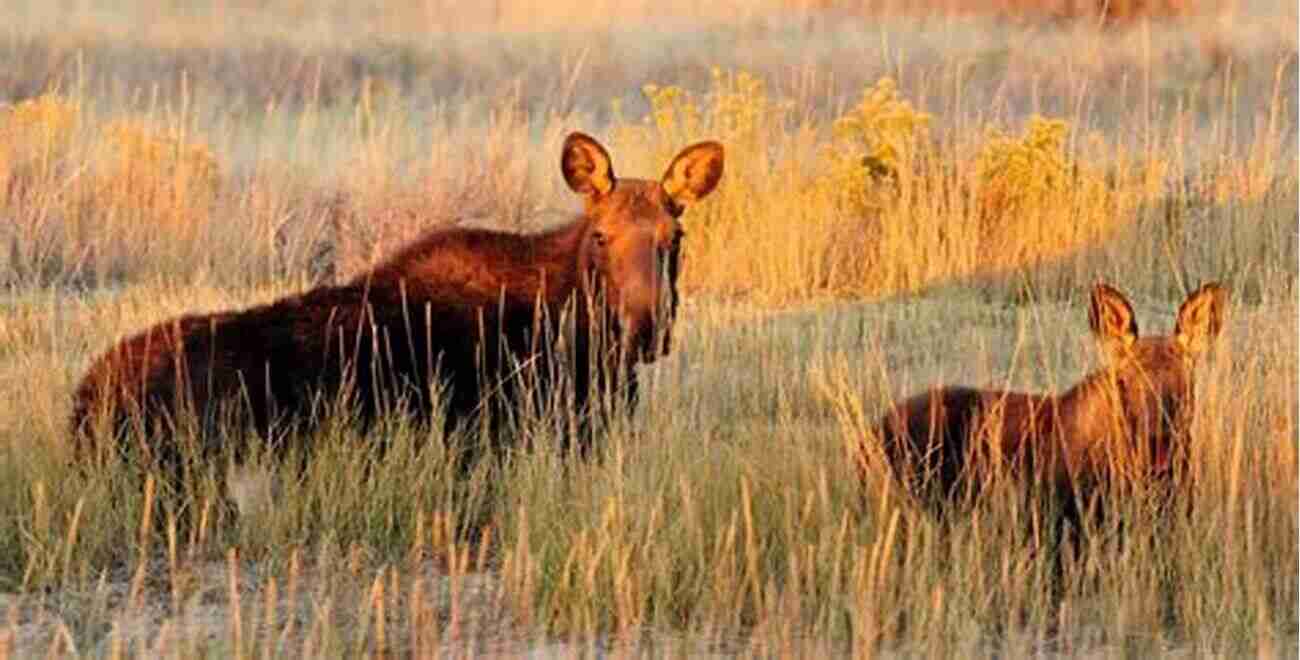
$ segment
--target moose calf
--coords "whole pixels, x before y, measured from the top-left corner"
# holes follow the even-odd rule
[[[907,490],[939,513],[961,495],[977,491],[988,471],[1006,466],[1010,473],[1033,480],[1061,498],[1065,522],[1079,522],[1078,501],[1088,502],[1099,486],[1116,478],[1167,480],[1173,473],[1177,455],[1184,453],[1194,404],[1194,367],[1221,329],[1227,293],[1220,284],[1207,284],[1189,296],[1180,306],[1173,335],[1140,337],[1132,306],[1119,291],[1100,283],[1092,290],[1089,321],[1105,356],[1105,366],[1058,396],[953,386],[938,387],[903,401],[883,416],[877,427],[884,459]],[[870,445],[859,445],[858,469],[867,470]]]

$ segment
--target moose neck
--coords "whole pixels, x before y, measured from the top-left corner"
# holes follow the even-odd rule
[[[1087,437],[1095,441],[1115,434],[1118,425],[1123,428],[1126,412],[1115,379],[1115,370],[1111,367],[1104,367],[1093,372],[1057,397],[1059,416],[1058,423],[1065,424],[1061,431],[1072,436]]]
[[[578,287],[580,249],[589,225],[584,217],[536,234],[517,234],[481,229],[452,229],[435,232],[398,253],[370,272],[357,277],[351,284],[384,291],[395,291],[401,286],[412,296],[455,301],[472,306],[493,307],[504,304],[509,309],[530,309],[540,304],[552,309],[565,303]]]
[[[530,235],[509,235],[519,242],[509,252],[514,262],[496,272],[500,277],[498,281],[489,283],[490,288],[501,293],[507,303],[536,305],[539,301],[550,309],[565,304],[579,286],[579,258],[582,242],[587,230],[585,217],[544,232]]]

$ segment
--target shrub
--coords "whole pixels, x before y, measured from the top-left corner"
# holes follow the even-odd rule
[[[220,181],[217,160],[208,147],[174,131],[160,132],[137,120],[118,120],[106,124],[100,132],[97,146],[99,155],[90,192],[97,205],[136,226],[152,228],[163,227],[173,234],[184,234],[206,221],[219,190]]]
[[[983,262],[980,270],[1030,267],[1096,245],[1120,227],[1134,198],[1127,193],[1141,182],[1117,179],[1108,183],[1102,169],[1071,154],[1067,148],[1070,126],[1066,120],[1033,116],[1020,136],[1012,136],[992,127],[968,168],[970,201]],[[1099,159],[1106,148],[1099,138],[1093,137],[1089,149]]]
[[[916,110],[911,103],[901,98],[892,78],[882,78],[874,85],[864,89],[860,103],[833,122],[832,141],[828,148],[831,183],[841,194],[849,206],[863,211],[879,209],[896,199],[902,171],[913,172],[920,150],[928,147],[930,115]]]
[[[65,158],[74,140],[75,132],[81,118],[81,109],[78,103],[55,93],[48,93],[0,110],[0,189],[12,196],[31,186],[34,182],[48,179],[58,163]]]

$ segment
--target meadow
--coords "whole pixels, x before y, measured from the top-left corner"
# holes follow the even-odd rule
[[[1297,428],[1298,127],[1296,6],[1252,0],[1199,6],[1132,2],[1123,22],[1027,2],[851,2],[497,2],[491,3],[252,0],[153,2],[18,2],[0,38],[0,427],[0,656],[225,657],[556,655],[1150,656],[1296,656],[1300,639],[1300,505]],[[570,130],[590,132],[609,147],[619,174],[654,177],[685,143],[716,138],[727,150],[720,189],[686,215],[685,299],[672,356],[645,368],[642,406],[604,430],[593,462],[564,455],[546,417],[523,419],[518,450],[459,478],[446,445],[473,441],[389,419],[363,436],[345,416],[322,422],[304,478],[259,454],[238,468],[220,459],[186,478],[181,494],[162,493],[154,476],[125,460],[88,475],[72,464],[67,425],[73,388],[92,359],[123,336],[180,313],[245,307],[354,274],[430,228],[454,222],[535,231],[579,210],[559,171],[559,144]],[[1200,283],[1220,279],[1232,289],[1226,330],[1201,370],[1190,461],[1175,490],[1191,513],[1176,517],[1140,498],[1114,498],[1117,515],[1089,532],[1061,575],[1039,541],[1052,514],[1002,490],[945,529],[898,497],[881,472],[860,483],[845,453],[893,401],[939,381],[1059,391],[1099,364],[1087,324],[1087,290],[1104,279],[1133,299],[1143,332],[1169,332],[1177,303]],[[218,481],[230,477],[241,509],[236,518],[214,504]]]

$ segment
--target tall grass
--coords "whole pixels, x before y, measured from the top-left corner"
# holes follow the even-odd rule
[[[147,29],[119,33],[146,5],[23,6],[0,43],[14,72],[0,90],[0,281],[0,611],[0,652],[198,656],[579,652],[800,654],[1293,653],[1297,633],[1296,210],[1296,39],[1259,7],[1103,31],[1093,22],[1021,26],[953,12],[921,18],[859,3],[761,3],[745,8],[636,4],[581,14],[562,2],[540,23],[523,3],[499,2],[496,17],[436,4],[275,3],[254,8],[169,8]],[[171,494],[157,476],[123,459],[90,474],[71,463],[66,428],[71,390],[91,358],[121,336],[182,313],[250,306],[361,270],[427,228],[455,222],[529,230],[555,223],[578,206],[557,174],[559,142],[574,128],[601,136],[620,175],[654,177],[687,141],[718,138],[728,151],[720,190],[686,216],[686,302],[675,354],[644,371],[643,405],[602,434],[598,461],[572,461],[546,419],[523,419],[521,446],[461,477],[448,448],[472,440],[389,420],[362,436],[344,415],[293,441],[310,459],[279,462],[237,427],[221,431],[257,449],[243,467],[222,456],[203,464]],[[1170,305],[1201,280],[1225,279],[1234,293],[1226,336],[1202,371],[1190,469],[1177,487],[1191,514],[1172,518],[1142,499],[1114,497],[1115,512],[1056,574],[1049,511],[1030,503],[1012,482],[946,529],[911,508],[880,473],[860,483],[844,452],[895,398],[940,381],[1060,390],[1094,366],[1081,300],[1099,277],[1132,294],[1143,329],[1165,329]],[[218,500],[228,476],[242,512],[232,518]]]
[[[789,36],[807,61],[776,47],[735,63],[701,60],[694,32],[636,33],[636,22],[608,30],[634,42],[662,38],[649,58],[596,50],[555,51],[557,40],[524,41],[486,35],[471,50],[501,54],[452,67],[431,52],[411,51],[396,72],[347,69],[347,61],[397,67],[379,48],[323,54],[287,39],[288,55],[258,51],[237,38],[180,51],[142,34],[136,54],[98,53],[96,24],[58,37],[89,57],[42,75],[56,82],[51,95],[20,102],[6,113],[8,204],[16,218],[3,235],[9,280],[127,282],[155,271],[207,275],[244,284],[355,271],[430,225],[458,217],[515,226],[549,222],[575,205],[554,174],[554,144],[572,127],[607,126],[625,170],[652,173],[682,140],[710,137],[728,145],[730,186],[695,217],[688,286],[695,291],[781,303],[823,297],[882,297],[958,280],[1014,277],[1046,293],[1070,292],[1102,272],[1160,269],[1139,284],[1169,296],[1192,280],[1241,272],[1265,246],[1294,243],[1289,227],[1297,180],[1294,145],[1295,36],[1270,34],[1262,17],[1223,26],[1178,25],[1184,32],[1214,29],[1235,41],[1229,63],[1195,68],[1200,48],[1163,24],[1116,34],[1074,27],[1026,32],[953,17],[947,24],[845,21],[840,29]],[[494,68],[518,49],[536,60],[570,64],[525,72],[508,85]],[[31,34],[10,44],[20,62],[55,40],[35,18]],[[328,95],[323,81],[279,75],[285,56],[299,73],[336,68]],[[737,43],[757,43],[764,30],[737,25],[724,34]],[[972,40],[960,56],[944,45],[959,33]],[[240,258],[217,261],[211,256],[223,242]],[[342,38],[346,26],[329,20],[320,29]],[[660,70],[625,68],[644,61],[670,62]],[[173,73],[135,82],[131,75],[164,70]],[[451,71],[461,77],[430,81],[419,76]],[[265,79],[281,84],[267,90],[249,86]],[[1230,245],[1229,251],[1203,251],[1203,244]]]
[[[302,648],[378,650],[376,608],[383,607],[388,650],[502,648],[549,630],[571,652],[593,643],[647,651],[703,642],[734,652],[776,653],[796,649],[916,652],[930,654],[1109,650],[1142,653],[1180,649],[1234,653],[1293,644],[1297,585],[1286,576],[1296,557],[1297,520],[1293,306],[1280,312],[1235,306],[1228,334],[1203,372],[1191,465],[1176,494],[1194,504],[1188,516],[1171,518],[1142,499],[1114,498],[1115,519],[1090,533],[1059,579],[1049,549],[1050,511],[1027,507],[1010,486],[946,530],[906,504],[878,474],[862,487],[843,453],[894,395],[933,380],[999,381],[1046,390],[1068,383],[1093,364],[1083,339],[1085,312],[1069,305],[1039,305],[991,313],[982,303],[943,298],[855,307],[824,307],[740,319],[695,308],[682,352],[650,371],[645,408],[606,435],[599,462],[569,463],[545,419],[528,432],[535,447],[458,481],[437,438],[398,423],[380,431],[393,444],[381,457],[343,424],[309,438],[317,452],[307,473],[255,457],[251,463],[280,483],[233,521],[187,529],[173,522],[171,505],[139,489],[143,476],[127,465],[85,478],[69,471],[46,451],[4,463],[10,556],[24,560],[5,569],[14,590],[35,594],[37,585],[59,585],[51,595],[16,597],[11,633],[21,639],[31,625],[50,635],[62,624],[79,643],[112,644],[114,626],[143,625],[128,637],[141,653],[167,634],[192,651],[205,648],[203,626],[228,625],[242,611],[245,638],[215,637],[257,651],[269,638],[286,655]],[[202,508],[215,493],[212,474],[189,482],[187,500]],[[957,365],[943,358],[950,350],[974,358]],[[170,624],[161,628],[131,622],[152,617]]]

